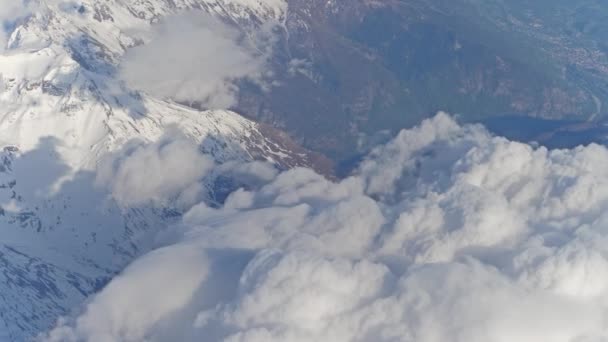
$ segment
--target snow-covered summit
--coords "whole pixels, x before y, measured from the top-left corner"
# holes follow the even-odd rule
[[[150,25],[164,16],[186,9],[200,9],[222,17],[258,25],[267,20],[279,21],[285,12],[285,3],[280,0],[258,1],[233,0],[219,1],[197,0],[164,1],[158,0],[125,1],[119,0],[108,1],[88,0],[76,2],[50,0],[29,4],[30,14],[19,20],[8,41],[8,49],[0,58],[0,144],[19,147],[23,152],[33,148],[41,137],[52,136],[61,141],[61,152],[71,165],[91,167],[99,155],[121,146],[128,139],[155,140],[168,124],[178,124],[194,138],[201,139],[210,134],[235,139],[245,152],[248,148],[238,139],[255,133],[256,126],[230,111],[211,111],[201,112],[132,92],[116,79],[117,65],[127,49],[143,42]]]
[[[261,26],[268,22],[281,23],[286,14],[286,2],[282,0],[39,0],[27,2],[18,19],[10,23],[5,46],[0,55],[0,341],[25,340],[50,326],[55,318],[65,314],[102,285],[137,255],[151,246],[150,233],[161,229],[180,214],[167,209],[147,208],[125,209],[112,202],[94,186],[95,170],[101,159],[133,140],[153,142],[159,139],[169,127],[176,127],[217,161],[265,159],[286,167],[311,163],[310,156],[280,132],[253,122],[229,110],[198,110],[131,90],[116,75],[122,57],[129,48],[145,43],[150,26],[165,16],[189,9],[198,9],[238,24],[241,28]]]

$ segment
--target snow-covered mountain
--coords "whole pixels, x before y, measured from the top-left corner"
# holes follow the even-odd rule
[[[220,163],[233,160],[266,159],[281,167],[300,165],[323,165],[322,159],[300,147],[280,131],[255,123],[229,110],[195,110],[165,99],[160,99],[128,89],[116,74],[123,55],[130,48],[144,43],[150,26],[165,16],[187,9],[203,10],[247,30],[272,22],[280,26],[286,15],[286,2],[282,0],[84,0],[80,1],[38,0],[24,4],[20,17],[4,24],[9,28],[6,50],[0,54],[0,251],[0,341],[24,340],[49,327],[56,318],[78,305],[88,295],[97,290],[136,256],[152,246],[154,234],[180,215],[175,209],[144,207],[126,209],[109,199],[106,193],[95,185],[95,170],[101,159],[134,140],[149,142],[157,141],[169,127],[176,127]]]
[[[211,287],[230,285],[240,296],[236,302],[220,296],[195,308],[197,329],[205,333],[245,333],[268,341],[267,327],[283,342],[287,333],[305,340],[341,340],[335,336],[402,337],[404,323],[411,323],[416,341],[420,318],[435,314],[452,324],[455,312],[469,312],[469,273],[483,294],[499,285],[510,295],[498,301],[497,326],[502,326],[503,314],[531,313],[527,304],[512,312],[510,296],[521,298],[521,291],[545,287],[582,300],[584,307],[606,288],[603,278],[588,280],[580,269],[602,269],[606,264],[586,225],[603,225],[604,192],[588,191],[604,184],[604,151],[595,147],[553,153],[494,138],[480,127],[460,126],[443,115],[403,134],[365,160],[359,175],[335,184],[303,168],[280,174],[266,164],[248,162],[262,159],[282,168],[305,165],[327,175],[332,163],[298,144],[330,155],[348,169],[371,147],[397,129],[410,125],[439,108],[448,108],[468,118],[514,111],[533,116],[594,118],[602,113],[600,74],[584,76],[591,70],[602,70],[602,58],[593,58],[592,69],[579,52],[579,32],[568,45],[545,34],[534,18],[532,35],[527,38],[509,31],[512,25],[529,30],[528,25],[503,10],[489,10],[485,3],[505,5],[503,1],[353,0],[0,0],[0,99],[0,341],[25,341],[54,326],[88,337],[87,320],[55,324],[57,317],[83,317],[72,314],[135,259],[174,237],[167,227],[187,230],[178,242],[194,237],[212,261],[209,266],[223,268]],[[180,38],[178,28],[163,36],[164,24],[188,19],[184,12],[196,12],[214,21],[202,26],[203,35],[186,35],[204,56],[227,61],[200,68],[176,68],[185,73],[248,61],[251,68],[228,73],[228,99],[198,102],[196,91],[206,89],[196,77],[187,93],[163,94],[152,82],[181,77],[146,66],[136,72],[159,77],[124,78],[125,64],[137,66],[139,57],[161,51],[171,58],[171,40]],[[270,177],[262,188],[236,191],[225,208],[215,208],[235,186],[229,174],[239,168]],[[106,304],[107,296],[92,306],[103,316],[111,316],[109,330],[128,325],[131,311]],[[497,257],[484,251],[520,238],[526,229],[531,243],[520,249],[518,243],[506,246],[507,263],[496,265]],[[443,265],[465,256],[479,259],[491,272],[478,272],[474,263],[454,268]],[[312,246],[313,258],[260,251],[279,244],[291,253]],[[223,259],[247,248],[247,262],[237,261],[239,270],[224,269]],[[463,324],[486,328],[469,317],[487,316],[487,301],[473,307]],[[571,330],[572,334],[603,327],[599,314],[589,313],[589,324]],[[213,37],[216,22],[218,32],[239,41],[206,45],[202,37]],[[570,70],[578,63],[586,69],[556,77],[545,75],[545,69]],[[438,271],[401,274],[412,265],[429,265]],[[444,282],[462,302],[443,301]],[[161,63],[198,62],[194,58],[159,59]],[[462,283],[436,280],[465,273]],[[246,50],[243,56],[226,56],[235,45]],[[114,286],[109,295],[118,302],[126,296]],[[271,305],[259,311],[245,302],[251,300]],[[160,176],[146,166],[169,164]],[[539,303],[555,302],[542,291],[536,297]],[[223,236],[222,225],[234,221],[233,229]],[[187,205],[207,200],[186,215]],[[570,312],[570,299],[555,312]],[[149,296],[141,295],[133,303],[146,302]],[[130,340],[142,340],[144,328]],[[584,56],[604,56],[593,49]],[[207,253],[219,243],[221,253]],[[228,330],[215,332],[218,321]],[[397,194],[406,185],[415,191]],[[558,59],[543,54],[557,50]],[[560,327],[564,323],[560,314],[554,320]],[[430,325],[431,336],[442,336]],[[412,289],[421,296],[404,296]],[[509,171],[504,165],[524,166]],[[173,180],[178,190],[164,185]],[[213,309],[209,303],[227,304]],[[530,326],[524,318],[523,332]]]
[[[0,58],[0,72],[2,76],[2,85],[0,117],[0,138],[3,145],[17,146],[23,151],[32,149],[43,136],[51,136],[61,140],[61,154],[71,166],[91,167],[99,156],[133,138],[155,140],[167,125],[176,124],[197,140],[205,136],[231,140],[234,149],[228,154],[244,154],[251,157],[251,147],[242,138],[255,136],[260,131],[256,125],[229,111],[194,111],[173,103],[162,101],[129,91],[115,76],[121,57],[128,48],[142,43],[141,37],[153,21],[184,8],[200,8],[253,24],[281,18],[283,12],[281,2],[235,1],[102,1],[93,0],[74,2],[49,0],[30,5],[31,14],[19,21],[8,42],[9,48]],[[266,142],[255,141],[255,150]],[[231,157],[224,154],[220,159]]]

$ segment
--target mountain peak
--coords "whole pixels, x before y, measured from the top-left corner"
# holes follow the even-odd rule
[[[281,168],[316,165],[328,174],[332,166],[326,159],[301,147],[282,132],[254,122],[228,109],[197,110],[166,98],[160,98],[130,89],[119,77],[121,62],[126,51],[145,42],[153,25],[168,16],[192,9],[211,14],[227,22],[235,21],[244,27],[258,27],[269,21],[278,22],[285,17],[286,2],[279,0],[146,0],[128,1],[124,0],[64,2],[48,0],[32,2],[20,12],[19,20],[12,22],[6,50],[0,53],[0,148],[4,148],[0,154],[0,226],[4,229],[0,244],[0,260],[9,270],[0,275],[0,291],[3,295],[0,307],[5,328],[0,325],[0,339],[25,340],[48,328],[57,316],[65,314],[88,295],[96,291],[135,257],[153,246],[152,236],[181,214],[178,209],[142,207],[127,210],[105,196],[96,186],[95,173],[103,158],[132,143],[145,144],[158,141],[168,129],[177,128],[189,141],[212,157],[214,162],[266,160]],[[208,183],[208,191],[212,194],[214,184]]]

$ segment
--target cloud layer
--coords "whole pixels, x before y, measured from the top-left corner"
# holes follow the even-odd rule
[[[238,88],[235,82],[241,79],[247,79],[257,82],[261,82],[265,72],[269,46],[258,42],[254,35],[247,36],[220,20],[202,12],[189,12],[184,14],[166,18],[158,25],[153,28],[152,37],[148,43],[130,50],[126,54],[121,66],[121,77],[133,88],[144,91],[161,98],[169,98],[182,102],[197,103],[204,107],[212,109],[232,107],[235,103]],[[264,35],[261,29],[256,35]]]
[[[48,341],[258,341],[330,341],[499,342],[515,341],[594,342],[608,340],[607,316],[608,302],[608,149],[595,145],[568,150],[545,150],[491,136],[482,126],[460,125],[443,113],[413,129],[402,131],[393,141],[373,151],[353,176],[335,184],[307,169],[295,169],[270,177],[257,177],[257,184],[231,193],[222,208],[214,209],[201,202],[190,209],[165,246],[138,259],[89,302],[80,315],[60,320],[56,328],[42,338]],[[257,168],[241,167],[241,173]]]

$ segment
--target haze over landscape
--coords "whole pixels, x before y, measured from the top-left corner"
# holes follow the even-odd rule
[[[608,341],[608,124],[608,5],[600,0],[202,0],[0,0],[0,247],[0,341],[238,341],[585,342]]]

